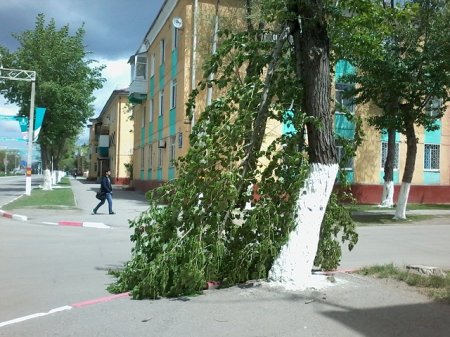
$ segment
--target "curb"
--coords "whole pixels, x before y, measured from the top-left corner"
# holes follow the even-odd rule
[[[81,227],[94,228],[105,229],[109,229],[112,227],[110,226],[100,222],[85,222],[71,221],[67,221],[63,220],[56,223],[56,225],[64,226]],[[28,221],[28,217],[24,215],[14,214],[11,213],[6,211],[0,210],[0,216],[10,219],[21,221]]]
[[[0,211],[0,216],[2,216],[11,219],[22,221],[28,221],[28,220],[27,216],[15,214],[1,210]]]
[[[92,228],[109,229],[112,227],[103,223],[97,222],[87,222],[69,221],[59,221],[56,225],[63,226],[82,227]]]

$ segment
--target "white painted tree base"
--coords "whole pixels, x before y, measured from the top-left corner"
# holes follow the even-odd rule
[[[44,172],[44,177],[43,190],[52,190],[52,180],[51,173],[49,169],[45,169]]]
[[[406,208],[409,195],[410,187],[411,184],[409,183],[402,182],[399,195],[395,214],[394,219],[406,219]]]
[[[383,191],[381,205],[380,203],[379,207],[386,208],[392,208],[394,204],[393,201],[394,189],[394,185],[393,181],[385,181],[383,187]]]
[[[279,255],[276,259],[269,273],[268,280],[284,286],[291,290],[297,290],[315,287],[320,283],[323,282],[323,278],[312,277],[311,273],[318,246],[320,230],[322,221],[335,181],[338,169],[338,164],[326,165],[314,163],[310,165],[310,170],[309,175],[299,193],[295,208],[296,215],[294,220],[296,225],[294,231],[290,233],[287,245],[283,246]]]

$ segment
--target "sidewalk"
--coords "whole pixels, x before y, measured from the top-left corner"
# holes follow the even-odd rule
[[[113,185],[113,209],[116,214],[109,215],[107,202],[99,209],[96,215],[92,214],[93,208],[98,204],[99,200],[94,197],[99,188],[99,184],[95,182],[90,182],[83,178],[74,179],[70,178],[71,186],[75,199],[76,205],[76,209],[68,209],[64,210],[58,209],[29,209],[31,208],[16,209],[11,212],[25,216],[29,222],[36,223],[48,223],[74,226],[85,223],[103,224],[112,228],[128,228],[129,225],[128,220],[133,219],[138,216],[144,211],[148,209],[149,204],[144,194],[135,191],[125,190],[120,186]]]

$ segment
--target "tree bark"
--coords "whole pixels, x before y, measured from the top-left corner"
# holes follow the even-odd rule
[[[310,167],[309,174],[298,194],[295,212],[295,229],[289,236],[287,244],[283,246],[269,273],[269,280],[281,283],[289,288],[302,289],[312,285],[311,272],[318,246],[321,224],[336,177],[338,167],[336,157],[336,149],[333,134],[333,123],[330,105],[331,99],[331,83],[329,53],[329,41],[323,1],[318,1],[299,0],[292,3],[292,10],[302,19],[290,23],[295,28],[293,35],[297,66],[297,76],[301,76],[303,91],[303,108],[306,115],[314,119],[307,124],[308,140],[308,150]]]
[[[394,184],[393,182],[394,178],[393,174],[394,170],[395,154],[395,129],[388,129],[388,139],[387,154],[384,166],[384,182],[382,199],[380,207],[389,207],[389,208],[393,207],[393,192]]]
[[[409,192],[412,179],[414,173],[415,163],[417,151],[417,141],[413,122],[408,122],[405,128],[405,133],[407,140],[407,149],[405,167],[402,180],[402,183],[398,199],[396,211],[394,219],[406,219],[406,211],[407,201],[409,196]]]

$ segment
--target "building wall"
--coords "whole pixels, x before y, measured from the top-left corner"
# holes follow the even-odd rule
[[[96,180],[97,176],[98,176],[97,159],[97,153],[96,149],[98,145],[98,143],[95,134],[95,129],[93,124],[89,124],[89,168],[87,180]]]
[[[173,159],[183,156],[187,153],[189,146],[189,137],[192,127],[198,119],[206,103],[206,91],[201,92],[197,100],[193,119],[187,118],[185,104],[188,100],[192,87],[192,83],[196,84],[201,80],[203,60],[211,53],[211,46],[215,5],[216,1],[199,1],[197,45],[195,56],[195,77],[192,72],[193,42],[193,2],[186,0],[168,2],[146,36],[148,43],[145,47],[147,57],[148,89],[145,100],[139,104],[135,104],[133,108],[135,134],[133,147],[134,151],[134,173],[133,186],[141,190],[145,190],[150,186],[157,186],[164,182],[175,178],[177,174]],[[171,21],[175,17],[181,17],[183,24],[182,28],[177,31],[178,46],[174,47],[174,28]],[[228,1],[220,1],[221,16],[227,9],[229,4],[239,4],[239,1]],[[175,104],[171,104],[172,88],[176,80],[176,95]],[[165,40],[164,61],[161,60],[161,40]],[[159,114],[162,90],[164,92],[162,114]],[[144,49],[141,45],[140,53]]]
[[[128,171],[125,165],[132,162],[133,144],[133,121],[129,118],[131,115],[129,109],[128,99],[126,94],[119,94],[115,96],[110,104],[109,117],[110,115],[110,128],[109,132],[110,138],[110,146],[109,151],[111,176],[115,184],[126,185],[130,184],[130,179]]]
[[[129,117],[128,90],[114,90],[97,118],[91,119],[89,142],[90,146],[90,162],[89,179],[94,180],[98,180],[103,174],[106,169],[110,169],[112,181],[116,184],[130,184],[130,178],[125,165],[131,162],[131,158],[133,151],[133,139],[134,135],[133,128],[133,122]]]
[[[450,137],[450,117],[447,113],[438,123],[440,128],[434,131],[427,131],[422,127],[416,127],[416,136],[418,140],[416,162],[412,185],[449,185]],[[381,142],[388,139],[378,131],[364,122],[364,140],[356,155],[354,163],[355,178],[353,182],[356,184],[382,184],[384,171],[381,165]],[[440,156],[439,161],[440,166],[438,170],[429,170],[424,168],[425,144],[432,144],[439,145],[440,149]],[[403,175],[407,151],[406,138],[404,135],[397,135],[399,146],[399,167],[394,173],[395,178],[394,183],[400,184]],[[358,112],[366,119],[370,114],[379,113],[378,108],[372,105],[367,105],[360,108]]]
[[[188,141],[193,121],[186,117],[186,103],[192,88],[192,82],[198,83],[202,76],[202,64],[206,56],[210,54],[213,28],[213,22],[215,1],[208,0],[199,1],[199,21],[196,60],[196,71],[193,78],[192,66],[193,54],[193,2],[186,0],[168,0],[147,34],[145,39],[147,43],[142,45],[137,52],[147,54],[147,88],[146,99],[133,107],[134,124],[133,159],[133,184],[137,189],[146,190],[176,177],[177,171],[170,161],[173,152],[176,158],[186,154],[189,147]],[[427,186],[442,185],[449,185],[450,174],[449,170],[450,152],[450,122],[446,114],[441,123],[442,127],[438,132],[425,132],[422,127],[416,129],[419,142],[411,196],[414,200],[432,200],[430,193],[425,193]],[[346,172],[352,183],[360,201],[368,200],[380,202],[383,179],[383,171],[381,163],[383,135],[368,124],[366,118],[372,114],[380,113],[379,109],[371,103],[356,108],[355,114],[363,117],[364,139],[353,161],[353,167]],[[440,167],[438,171],[424,170],[424,145],[431,141],[440,145]],[[394,173],[395,184],[400,184],[404,168],[406,153],[406,141],[404,136],[399,135],[399,168]],[[231,18],[239,12],[239,1],[220,1],[221,16]],[[336,115],[336,132],[351,138],[355,128],[340,115]],[[184,26],[178,31],[178,48],[172,48],[173,38],[173,29],[172,21],[173,17],[181,17]],[[197,98],[194,122],[198,120],[200,111],[204,110],[207,92],[203,91]],[[171,84],[176,80],[176,103],[174,107],[170,105]],[[164,61],[161,61],[161,39],[165,40]],[[159,115],[160,91],[164,91],[161,116]],[[269,128],[281,133],[282,126],[269,124]],[[272,133],[265,138],[268,143],[276,136]],[[154,58],[154,73],[151,72],[151,65]],[[236,26],[238,21],[234,20]]]

